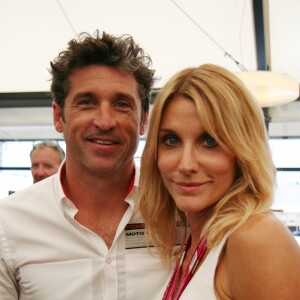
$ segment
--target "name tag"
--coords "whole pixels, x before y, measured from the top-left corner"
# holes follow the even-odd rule
[[[128,224],[125,228],[125,249],[143,248],[147,247],[145,239],[145,224],[143,223],[134,223],[132,224]],[[147,245],[151,247],[151,244]]]
[[[127,224],[125,228],[125,249],[144,248],[149,247],[153,247],[152,243],[148,241],[146,245],[145,227],[145,223],[133,223],[131,224]],[[184,229],[181,227],[177,227],[177,238],[176,245],[180,245],[183,242],[185,238]]]

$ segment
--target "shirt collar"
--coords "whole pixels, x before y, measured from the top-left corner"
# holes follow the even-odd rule
[[[139,181],[140,171],[138,167],[134,163],[134,173],[128,190],[126,195],[125,200],[133,209],[134,207],[136,191],[139,185]],[[62,177],[65,173],[65,159],[61,164],[57,173],[55,176],[55,184],[54,188],[56,196],[56,198],[60,203],[60,205],[62,201],[69,201],[66,196],[63,190],[63,187],[61,181]]]

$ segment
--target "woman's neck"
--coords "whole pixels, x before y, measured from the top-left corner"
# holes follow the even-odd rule
[[[192,246],[198,243],[202,235],[203,229],[212,215],[213,208],[209,206],[209,208],[203,211],[195,213],[194,212],[190,213],[191,212],[187,213],[187,216],[190,229],[191,239],[192,237],[192,242],[191,246]]]

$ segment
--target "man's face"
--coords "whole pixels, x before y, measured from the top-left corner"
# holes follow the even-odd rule
[[[138,90],[138,85],[133,75],[112,67],[92,65],[75,70],[70,77],[70,89],[65,101],[63,112],[59,106],[55,103],[53,104],[54,112],[54,122],[57,131],[63,133],[65,139],[67,152],[66,161],[72,169],[79,176],[88,173],[104,178],[109,178],[118,173],[132,168],[134,154],[137,148],[139,140],[139,135],[144,133],[145,127],[145,121],[141,122],[141,102]]]
[[[31,156],[31,169],[33,180],[34,184],[35,183],[44,179],[56,173],[58,170],[61,162],[59,153],[54,149],[50,147],[44,147],[42,148],[37,148],[32,151]]]

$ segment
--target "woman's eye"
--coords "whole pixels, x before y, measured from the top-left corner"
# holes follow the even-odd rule
[[[215,140],[215,139],[210,136],[208,136],[205,138],[205,142],[206,146],[211,147],[213,147],[217,145],[216,141]]]
[[[173,146],[178,144],[178,138],[174,136],[168,136],[163,139],[163,140],[165,144],[169,146]]]

